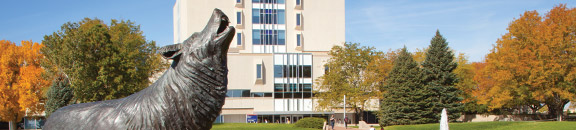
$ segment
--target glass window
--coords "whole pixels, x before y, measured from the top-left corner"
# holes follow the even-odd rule
[[[242,37],[241,33],[237,33],[237,38],[236,36],[237,41],[237,45],[242,45]]]
[[[285,30],[278,30],[278,35],[277,33],[278,40],[277,44],[280,45],[285,45],[285,40],[286,42],[285,38],[286,40],[285,36],[286,38],[285,34]]]
[[[241,3],[243,1],[241,0],[236,0],[236,3]]]
[[[262,68],[261,64],[257,64],[256,67],[257,78],[260,79],[262,78],[262,70],[261,70]]]
[[[301,5],[301,0],[296,0],[296,5]]]
[[[250,90],[241,90],[241,97],[250,97],[251,95],[250,94]]]
[[[311,71],[311,66],[303,66],[303,68],[302,73],[303,71],[302,77],[309,78],[311,77],[311,73],[312,69]]]
[[[253,44],[255,45],[259,45],[263,44],[261,42],[261,33],[260,31],[262,30],[253,30],[253,35],[252,33],[253,37]]]
[[[282,84],[274,84],[274,91],[277,92],[283,92],[284,90],[284,85]]]
[[[272,93],[257,92],[253,93],[251,93],[251,97],[272,97]]]
[[[301,14],[296,14],[296,25],[299,26],[301,25]]]
[[[285,24],[285,10],[281,9],[277,10],[277,12],[278,22],[276,23],[281,24]]]
[[[236,15],[237,19],[237,24],[242,24],[242,13],[241,12],[237,12],[237,17]]]
[[[253,24],[259,24],[260,22],[260,9],[253,9],[252,12],[252,20]]]
[[[278,4],[285,4],[285,0],[278,0],[278,2],[277,0]]]
[[[284,73],[283,75],[283,66],[281,65],[275,65],[274,68],[274,76],[275,78],[279,78],[283,77]]]
[[[227,94],[226,92],[226,97],[251,97],[250,90],[237,90],[231,89],[233,90],[228,90]]]
[[[253,3],[260,3],[260,0],[252,0]]]
[[[301,46],[301,34],[297,34],[296,37],[297,46]]]

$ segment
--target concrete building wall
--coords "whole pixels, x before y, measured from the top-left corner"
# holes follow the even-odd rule
[[[303,0],[303,6],[301,11],[303,16],[303,26],[302,32],[304,41],[303,44],[303,51],[328,51],[335,45],[343,46],[345,39],[345,4],[344,0]]]

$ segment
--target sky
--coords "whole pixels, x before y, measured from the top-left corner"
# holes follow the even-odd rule
[[[345,23],[346,42],[360,43],[361,45],[374,47],[378,50],[383,51],[405,47],[412,51],[428,47],[437,29],[446,38],[451,48],[457,53],[464,53],[471,62],[478,62],[483,60],[485,55],[489,53],[498,38],[507,32],[506,28],[509,23],[526,11],[536,10],[543,16],[554,6],[564,3],[569,7],[576,7],[576,1],[572,0],[346,0]],[[140,26],[147,40],[154,40],[158,46],[173,44],[173,19],[172,10],[175,0],[109,0],[87,1],[59,0],[29,0],[23,1],[8,0],[0,2],[0,40],[8,40],[18,43],[23,40],[31,40],[35,42],[41,42],[44,36],[60,30],[60,26],[67,22],[77,22],[85,18],[98,18],[109,24],[111,19],[124,20],[129,20]]]

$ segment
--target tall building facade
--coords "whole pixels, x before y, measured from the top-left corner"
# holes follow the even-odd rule
[[[315,104],[313,92],[315,88],[314,83],[316,79],[324,74],[325,69],[324,65],[329,58],[328,51],[334,46],[343,46],[345,39],[345,9],[344,0],[177,0],[174,6],[174,39],[175,43],[181,43],[193,33],[203,29],[214,8],[219,8],[229,17],[231,26],[236,26],[236,34],[228,52],[228,60],[229,76],[228,91],[225,104],[217,122],[248,122],[253,121],[262,122],[266,121],[284,123],[289,121],[294,122],[304,117],[317,116],[327,116],[335,112],[319,112],[314,110]]]

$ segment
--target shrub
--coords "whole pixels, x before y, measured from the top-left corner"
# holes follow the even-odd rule
[[[322,118],[312,117],[305,117],[307,118],[303,118],[296,122],[295,125],[296,127],[307,128],[312,128],[321,129],[323,128],[323,124],[325,121],[326,120]]]

